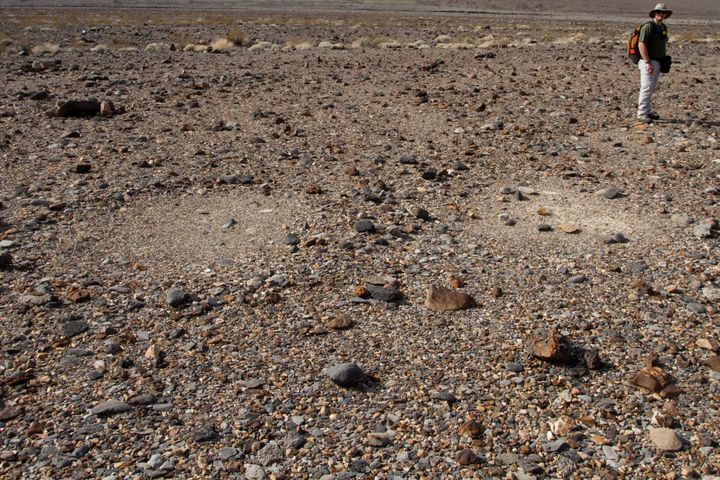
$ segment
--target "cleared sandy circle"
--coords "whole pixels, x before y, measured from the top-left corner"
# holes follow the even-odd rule
[[[105,252],[108,258],[115,260],[128,260],[141,263],[146,268],[168,271],[218,266],[235,267],[253,264],[279,247],[286,232],[286,227],[293,219],[293,202],[288,198],[267,197],[251,192],[238,192],[234,191],[182,197],[178,199],[157,199],[142,207],[135,207],[115,214],[111,231],[99,242],[98,249]]]

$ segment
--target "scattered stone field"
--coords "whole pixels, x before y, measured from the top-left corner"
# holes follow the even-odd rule
[[[716,29],[669,24],[673,70],[663,78],[653,104],[662,119],[650,125],[634,123],[639,74],[625,59],[624,40],[632,24],[430,15],[294,17],[275,13],[213,17],[191,13],[23,12],[5,9],[0,23],[0,478],[102,479],[187,478],[272,479],[641,479],[720,478],[720,102],[720,45]]]

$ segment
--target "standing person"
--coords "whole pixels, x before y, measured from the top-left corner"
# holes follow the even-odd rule
[[[645,123],[649,123],[660,118],[658,114],[651,109],[652,96],[656,88],[661,69],[661,60],[667,56],[666,49],[668,38],[667,30],[664,21],[674,13],[662,3],[658,3],[649,13],[651,21],[642,26],[639,34],[638,45],[641,58],[638,62],[641,83],[638,101],[637,119]]]

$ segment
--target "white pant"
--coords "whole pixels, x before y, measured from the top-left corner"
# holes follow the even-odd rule
[[[638,63],[638,67],[640,71],[641,86],[638,101],[637,117],[650,115],[651,111],[651,104],[653,93],[656,88],[660,72],[660,62],[655,60],[651,60],[653,67],[653,73],[649,74],[647,71],[647,63],[641,58]]]

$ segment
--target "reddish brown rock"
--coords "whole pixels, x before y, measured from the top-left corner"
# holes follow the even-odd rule
[[[633,377],[632,382],[636,385],[652,392],[659,392],[669,385],[671,382],[671,377],[658,367],[646,367],[643,368]]]
[[[434,285],[430,285],[427,289],[427,296],[425,302],[425,306],[429,309],[435,311],[455,311],[469,308],[475,304],[474,299],[469,295],[465,293]]]
[[[84,289],[74,286],[69,286],[67,289],[66,294],[69,300],[70,300],[74,303],[81,303],[90,300],[91,296],[90,292],[88,290]]]
[[[546,336],[532,336],[533,353],[535,357],[547,361],[565,363],[569,363],[573,361],[573,357],[570,351],[570,346],[565,338],[563,338],[555,328],[552,328]]]
[[[477,463],[478,459],[475,453],[470,449],[466,448],[461,450],[457,452],[456,457],[457,464],[465,466],[470,465]]]
[[[482,436],[484,429],[481,423],[474,420],[466,422],[459,427],[459,433],[460,435],[472,438],[478,438]]]
[[[330,319],[327,324],[328,327],[335,330],[346,330],[351,328],[354,326],[354,322],[351,318],[342,316]]]

